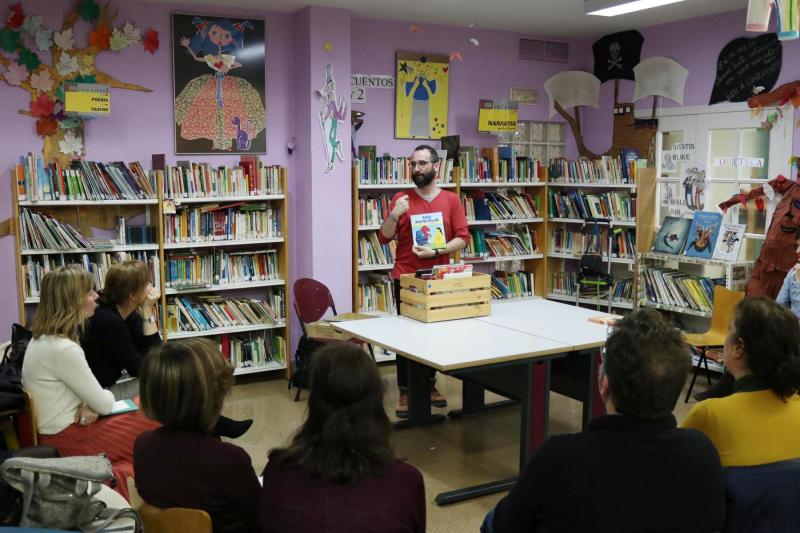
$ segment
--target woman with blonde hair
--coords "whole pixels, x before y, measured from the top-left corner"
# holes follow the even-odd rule
[[[137,490],[145,501],[158,507],[179,507],[203,509],[211,515],[214,532],[261,532],[258,515],[258,499],[260,486],[248,454],[236,445],[224,442],[212,434],[220,416],[224,399],[233,384],[233,369],[222,357],[216,345],[205,339],[188,339],[162,345],[149,354],[142,365],[140,379],[142,409],[146,416],[164,425],[156,430],[143,433],[137,439],[134,448],[134,461]]]
[[[112,412],[114,397],[110,391],[103,389],[89,368],[82,348],[78,343],[86,322],[95,312],[97,294],[93,289],[93,277],[79,266],[64,266],[47,273],[42,280],[40,302],[32,323],[33,338],[28,345],[22,369],[23,386],[32,394],[40,443],[54,446],[64,456],[105,454],[112,463],[117,483],[115,488],[127,498],[126,477],[132,472],[132,449],[134,439],[143,431],[159,425],[134,412],[99,418]]]

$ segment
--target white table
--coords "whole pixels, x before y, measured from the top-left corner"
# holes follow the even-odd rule
[[[520,467],[524,467],[528,457],[546,440],[548,429],[549,393],[551,389],[551,366],[565,361],[564,369],[569,375],[554,390],[565,393],[584,402],[584,421],[601,410],[602,404],[596,400],[595,369],[601,358],[596,354],[589,357],[574,352],[598,349],[605,343],[608,327],[588,322],[588,318],[606,314],[567,305],[538,299],[492,305],[492,316],[427,324],[402,316],[387,316],[373,319],[335,323],[334,327],[364,341],[392,350],[409,359],[409,418],[397,426],[406,427],[443,420],[442,415],[431,415],[428,366],[464,380],[464,411],[476,412],[483,409],[484,388],[521,403]],[[498,481],[442,494],[436,497],[437,503],[444,504],[510,489],[516,479]]]

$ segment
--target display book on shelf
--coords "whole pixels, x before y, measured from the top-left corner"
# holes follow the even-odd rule
[[[573,303],[577,300],[581,304],[607,306],[621,310],[634,308],[637,301],[636,264],[638,252],[643,251],[652,239],[653,224],[652,211],[655,205],[655,171],[632,163],[624,164],[618,158],[604,157],[597,160],[583,159],[572,161],[561,158],[550,160],[547,201],[547,244],[548,298]],[[586,253],[599,256],[611,281],[611,287],[584,286],[584,294],[576,295],[577,275],[581,259]]]
[[[129,257],[147,262],[154,285],[160,287],[159,328],[164,340],[201,336],[216,340],[225,356],[235,364],[237,374],[286,369],[286,352],[289,341],[285,301],[288,264],[285,168],[265,165],[255,158],[243,158],[238,167],[214,167],[208,164],[183,162],[168,168],[163,155],[153,156],[153,171],[147,173],[140,164],[73,162],[68,169],[43,164],[39,156],[23,155],[12,171],[14,221],[18,219],[16,252],[20,320],[25,323],[37,302],[40,279],[49,269],[65,264],[80,264],[93,274],[97,288],[101,288],[108,267]]]

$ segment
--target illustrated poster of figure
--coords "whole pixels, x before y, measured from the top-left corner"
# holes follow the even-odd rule
[[[332,64],[327,64],[325,70],[326,85],[320,90],[316,90],[313,94],[321,103],[322,108],[319,113],[319,121],[322,133],[325,150],[326,163],[325,172],[333,172],[335,160],[344,161],[342,145],[338,137],[338,125],[347,117],[347,106],[342,95],[337,98],[336,89],[336,84],[333,74]]]
[[[263,20],[204,17],[184,14],[173,14],[174,113],[176,154],[221,153],[266,153],[265,108],[265,33]]]
[[[396,97],[395,138],[439,139],[447,134],[449,78],[449,56],[403,52],[398,52],[396,70]]]

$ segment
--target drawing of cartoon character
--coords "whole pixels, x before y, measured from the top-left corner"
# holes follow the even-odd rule
[[[322,109],[319,113],[319,121],[322,131],[326,157],[326,165],[325,172],[331,172],[334,168],[335,159],[344,160],[341,142],[338,138],[338,125],[347,115],[347,106],[342,95],[337,98],[336,91],[336,85],[333,75],[331,64],[326,64],[326,82],[323,89],[314,91],[314,96],[321,101]]]
[[[422,66],[418,67],[413,80],[405,83],[405,95],[412,98],[411,107],[411,116],[409,129],[409,133],[411,137],[427,138],[431,138],[430,107],[430,100],[437,90],[437,83],[427,65],[423,63]]]
[[[437,227],[434,235],[432,244],[432,248],[437,249],[442,249],[446,247],[446,243],[442,228]]]
[[[180,128],[180,137],[187,140],[206,139],[212,141],[213,150],[232,150],[235,140],[237,151],[249,150],[251,140],[265,128],[265,108],[259,92],[244,78],[231,75],[232,71],[243,66],[234,55],[243,49],[245,31],[254,29],[253,23],[246,21],[233,22],[227,19],[207,19],[196,17],[191,21],[197,31],[191,38],[184,36],[179,39],[179,43],[195,61],[205,64],[213,72],[194,78],[185,85],[175,100],[175,119]]]
[[[423,225],[420,229],[417,230],[415,237],[416,244],[420,246],[424,246],[428,245],[430,238],[430,229],[427,225]]]

